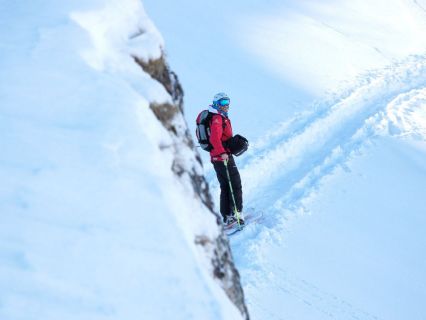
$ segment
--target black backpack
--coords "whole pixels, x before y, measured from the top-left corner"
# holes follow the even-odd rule
[[[198,142],[201,148],[206,151],[210,152],[213,148],[209,141],[210,135],[210,124],[213,114],[207,110],[202,110],[204,111],[201,111],[196,120],[196,134]]]
[[[201,148],[206,151],[210,152],[213,148],[209,140],[210,136],[210,129],[211,121],[213,114],[207,110],[203,110],[197,117],[196,122],[196,134],[198,142]],[[226,141],[223,144],[225,148],[229,148],[232,154],[238,156],[244,153],[248,148],[249,144],[246,138],[242,136],[237,134]],[[225,123],[223,120],[223,128],[225,128]]]

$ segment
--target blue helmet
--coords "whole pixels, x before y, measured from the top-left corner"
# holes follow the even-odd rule
[[[218,112],[227,116],[229,108],[230,100],[230,99],[226,93],[220,92],[221,93],[217,93],[213,98],[213,103],[212,107],[217,110],[218,110]]]

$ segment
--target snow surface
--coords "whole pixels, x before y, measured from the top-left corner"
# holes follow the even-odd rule
[[[186,95],[186,116],[191,126],[199,110],[207,106],[215,92],[226,91],[231,97],[231,115],[236,133],[246,135],[252,143],[249,152],[237,160],[241,170],[246,206],[263,211],[266,219],[235,236],[231,242],[252,319],[424,319],[426,294],[425,186],[426,170],[426,87],[425,0],[366,1],[254,1],[144,1],[149,15],[161,29],[161,36],[137,0],[99,0],[64,2],[37,0],[30,3],[0,1],[0,150],[0,215],[0,319],[238,319],[240,315],[208,273],[208,264],[192,241],[196,231],[213,236],[217,233],[213,219],[189,194],[188,182],[177,182],[170,170],[172,155],[158,149],[171,141],[148,107],[150,101],[163,102],[171,100],[164,88],[133,64],[130,54],[157,58],[165,45],[171,65],[183,82]],[[217,198],[217,186],[208,162],[205,167]]]
[[[342,81],[355,77],[362,71],[387,65],[394,60],[403,58],[410,54],[423,53],[426,46],[426,38],[424,34],[426,27],[425,11],[417,1],[389,1],[383,0],[369,1],[361,0],[317,1],[309,0],[298,3],[295,7],[295,1],[291,1],[277,9],[266,14],[255,13],[241,19],[241,27],[242,32],[241,43],[257,56],[271,71],[307,90],[320,94],[326,89],[334,88]]]
[[[174,4],[168,2],[145,0],[148,12],[158,25],[168,46],[169,56],[186,89],[186,114],[190,122],[218,90],[228,92],[231,97],[230,115],[237,132],[247,136],[252,143],[249,152],[237,160],[242,176],[245,205],[265,212],[264,220],[232,238],[232,247],[242,278],[250,315],[254,319],[424,319],[426,294],[425,182],[426,170],[425,92],[426,88],[426,2],[403,0],[381,1],[243,1],[204,3],[188,0]],[[218,200],[218,187],[205,155],[206,171]],[[164,15],[165,8],[176,14]]]
[[[148,107],[151,100],[160,103],[172,101],[164,88],[134,63],[131,53],[144,58],[158,58],[165,42],[146,15],[140,1],[79,1],[65,2],[38,0],[29,2],[0,1],[0,151],[0,320],[25,319],[238,319],[242,316],[212,277],[209,259],[193,241],[198,233],[212,238],[218,235],[215,219],[192,194],[191,181],[178,181],[171,170],[173,154],[159,149],[171,143],[170,137]]]
[[[289,319],[423,319],[425,312],[421,303],[426,297],[425,251],[426,239],[423,232],[426,222],[425,209],[426,147],[425,114],[426,56],[419,56],[387,69],[331,105],[326,113],[316,111],[309,121],[298,128],[295,120],[288,131],[282,130],[274,150],[267,148],[266,154],[257,149],[242,169],[242,178],[245,182],[246,202],[267,212],[265,221],[260,225],[250,226],[246,233],[233,240],[233,249],[242,274],[250,311],[254,318]],[[399,90],[392,94],[392,88],[397,82]]]

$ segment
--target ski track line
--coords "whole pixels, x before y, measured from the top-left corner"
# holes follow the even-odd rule
[[[345,163],[376,135],[378,126],[384,122],[389,124],[389,132],[401,135],[414,132],[426,139],[426,123],[415,123],[416,119],[409,119],[412,109],[426,101],[426,55],[409,57],[406,61],[395,64],[379,72],[369,73],[354,86],[352,91],[348,89],[330,104],[328,108],[321,106],[317,112],[307,114],[306,118],[300,117],[284,123],[275,133],[271,132],[267,135],[270,140],[264,143],[255,144],[253,151],[249,154],[241,171],[245,200],[251,207],[260,208],[264,213],[264,221],[260,224],[247,226],[244,232],[232,238],[231,244],[236,262],[242,275],[243,287],[248,289],[263,286],[265,272],[273,273],[268,266],[262,248],[276,241],[280,242],[287,227],[287,221],[304,211],[303,201],[316,191],[322,179],[339,167],[345,168]],[[334,318],[345,313],[355,319],[377,319],[376,317],[342,302],[338,306],[328,303],[322,304],[320,299],[314,299],[312,287],[296,285],[289,279],[285,280],[290,284],[273,282],[276,288],[288,291],[295,296],[307,301],[320,312]],[[335,298],[326,298],[331,301]]]
[[[421,89],[414,89],[407,93],[400,94],[387,105],[386,112],[380,111],[369,118],[365,121],[365,125],[361,128],[347,141],[343,144],[339,145],[326,157],[322,163],[309,172],[298,183],[294,184],[286,194],[275,202],[274,207],[275,210],[283,210],[300,206],[300,202],[316,190],[322,178],[332,173],[336,167],[340,166],[346,169],[345,162],[356,153],[378,133],[380,126],[386,126],[386,130],[385,134],[390,134],[396,136],[401,136],[410,135],[420,139],[426,140],[426,109],[423,108],[426,104],[426,88]],[[423,113],[422,117],[416,116]]]
[[[381,116],[387,124],[390,134],[398,136],[411,135],[421,140],[426,140],[426,88],[421,89],[415,89],[405,94],[402,94],[389,104],[385,113]]]
[[[254,158],[258,158],[270,150],[272,146],[285,142],[304,131],[308,124],[329,114],[329,108],[334,105],[350,96],[356,89],[370,84],[372,80],[378,77],[381,71],[369,71],[362,76],[356,79],[356,84],[350,83],[344,83],[338,91],[329,93],[325,99],[314,103],[311,110],[307,110],[295,115],[292,119],[280,123],[277,127],[272,129],[259,139],[253,143],[248,151],[246,156],[242,163],[245,164]]]
[[[418,57],[406,65],[397,65],[384,71],[380,76],[369,83],[357,89],[350,95],[331,107],[326,115],[322,115],[311,122],[298,134],[287,139],[277,145],[274,149],[265,151],[251,158],[242,169],[241,172],[246,200],[252,206],[259,206],[263,208],[287,191],[311,170],[319,164],[343,141],[347,141],[363,124],[367,118],[385,108],[390,101],[397,95],[425,85],[426,58],[420,59]],[[267,196],[260,199],[256,198],[259,189],[265,189],[271,186],[279,187],[268,191]]]
[[[293,275],[288,274],[288,272],[282,268],[269,266],[274,272],[285,276],[283,277],[274,279],[277,288],[290,294],[309,307],[331,319],[352,319],[377,320],[379,318],[354,306],[348,302],[332,294],[322,290],[305,280],[297,278]]]

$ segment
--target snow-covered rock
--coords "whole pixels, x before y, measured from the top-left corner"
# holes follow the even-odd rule
[[[217,215],[212,211],[212,203],[200,160],[188,131],[183,115],[183,92],[175,75],[169,69],[163,57],[164,41],[138,0],[115,1],[105,0],[62,2],[43,0],[2,3],[0,13],[1,22],[0,127],[2,156],[0,166],[0,319],[230,319],[248,318],[238,274],[234,266],[227,239],[223,235]],[[159,61],[164,77],[156,77],[149,67]]]

